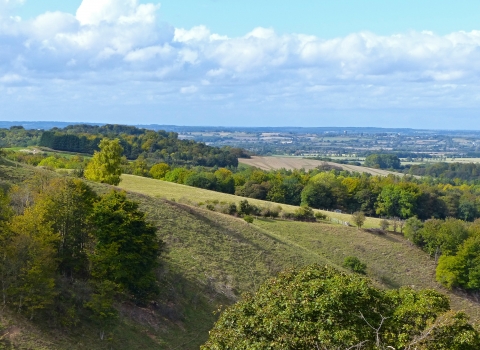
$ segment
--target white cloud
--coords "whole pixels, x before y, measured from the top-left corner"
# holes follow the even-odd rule
[[[202,25],[188,29],[159,26],[157,19],[159,4],[139,4],[138,0],[83,0],[75,16],[59,12],[47,12],[30,21],[0,15],[0,86],[21,86],[31,85],[41,87],[60,79],[66,88],[78,88],[77,82],[89,87],[107,84],[112,90],[124,88],[124,84],[139,84],[145,82],[167,86],[160,97],[153,87],[148,94],[134,88],[130,98],[148,96],[151,101],[189,94],[202,100],[221,101],[239,105],[251,103],[296,106],[306,103],[313,108],[361,108],[368,106],[375,108],[411,106],[480,107],[480,31],[465,32],[461,31],[442,36],[429,32],[412,32],[383,36],[368,32],[353,33],[347,36],[328,40],[305,34],[290,34],[280,35],[270,28],[256,28],[243,36],[232,38],[216,33]],[[0,9],[6,9],[12,5],[12,1],[0,0]],[[116,90],[115,96],[122,95]]]

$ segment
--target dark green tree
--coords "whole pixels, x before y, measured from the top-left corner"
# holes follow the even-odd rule
[[[107,280],[115,283],[136,301],[142,303],[159,291],[155,275],[155,270],[158,265],[158,260],[162,245],[156,234],[156,228],[145,220],[145,214],[139,210],[136,202],[128,200],[125,193],[113,191],[101,198],[94,206],[92,217],[92,222],[95,227],[93,233],[95,240],[95,246],[94,251],[90,258],[92,263],[92,275],[96,281],[103,281]]]

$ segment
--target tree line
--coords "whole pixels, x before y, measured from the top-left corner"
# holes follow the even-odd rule
[[[230,147],[218,148],[209,146],[190,140],[182,140],[178,138],[178,134],[173,132],[147,130],[129,126],[113,125],[96,126],[84,125],[75,125],[60,129],[53,129],[42,133],[38,145],[56,150],[92,154],[99,149],[99,144],[103,138],[118,139],[123,149],[122,154],[129,160],[134,160],[140,157],[147,160],[151,163],[156,162],[164,162],[169,164],[203,166],[211,167],[216,166],[222,167],[231,166],[238,166],[238,157],[250,157],[244,150]]]
[[[368,216],[406,219],[415,216],[422,220],[433,218],[443,219],[451,217],[472,221],[479,217],[480,189],[478,185],[434,183],[428,179],[402,178],[391,175],[386,177],[335,170],[314,169],[309,171],[299,170],[287,170],[265,171],[248,167],[210,169],[199,167],[171,167],[167,164],[159,163],[146,170],[144,174],[158,179],[262,200],[293,205],[307,205],[313,208],[328,210],[340,210],[353,213],[359,211]],[[135,173],[141,176],[141,171]]]

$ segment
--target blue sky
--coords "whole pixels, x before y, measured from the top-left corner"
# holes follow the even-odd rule
[[[466,1],[304,1],[300,2],[263,0],[171,0],[159,2],[130,0],[70,0],[66,1],[0,0],[0,120],[46,120],[193,125],[231,125],[366,126],[468,129],[480,129],[480,2]]]

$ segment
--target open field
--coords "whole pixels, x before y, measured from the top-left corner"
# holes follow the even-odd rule
[[[250,159],[239,159],[240,163],[259,168],[263,170],[275,170],[284,168],[288,170],[301,169],[310,170],[325,164],[341,168],[348,171],[353,172],[368,173],[374,175],[387,176],[391,174],[398,176],[404,176],[404,174],[378,169],[369,168],[360,166],[341,164],[310,159],[290,157],[253,157]]]
[[[123,174],[122,179],[118,187],[126,190],[171,200],[180,201],[184,200],[187,202],[198,204],[199,202],[212,201],[216,200],[220,202],[224,202],[228,203],[232,202],[237,204],[242,200],[247,199],[250,203],[263,207],[280,205],[284,211],[290,212],[294,212],[298,207],[285,204],[279,204],[261,200],[237,196],[173,183],[159,180],[131,175]],[[351,215],[327,211],[315,210],[323,213],[331,218],[343,221],[351,221]],[[374,218],[367,218],[365,224],[365,228],[379,228],[380,219]]]

